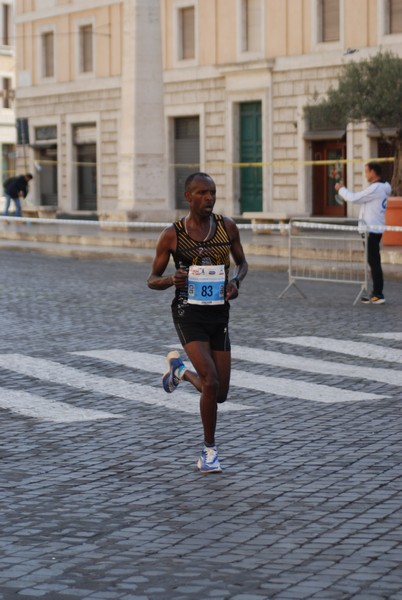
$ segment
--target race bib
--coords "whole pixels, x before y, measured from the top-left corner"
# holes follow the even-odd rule
[[[216,266],[210,265],[193,265],[189,267],[188,280],[188,303],[200,305],[215,305],[224,304],[225,274],[225,265],[220,265]]]

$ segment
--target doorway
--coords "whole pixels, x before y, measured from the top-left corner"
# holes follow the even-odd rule
[[[313,178],[313,212],[314,216],[336,217],[341,218],[346,216],[346,204],[339,197],[335,190],[335,184],[342,180],[346,186],[346,166],[338,161],[346,158],[346,143],[338,141],[321,141],[313,143],[313,160],[334,161],[329,164],[321,165],[314,165],[312,170]]]
[[[241,163],[262,162],[262,105],[260,101],[255,102],[246,102],[240,104],[240,142],[239,151]],[[262,211],[262,167],[240,167],[240,209],[242,213],[247,211],[258,212]]]
[[[89,144],[81,144],[76,146],[77,160],[77,180],[78,210],[93,211],[97,211],[97,163],[96,144],[87,143]]]
[[[377,154],[378,158],[391,158],[395,156],[395,148],[394,144],[390,144],[382,140],[378,140],[377,145]],[[381,162],[382,172],[382,177],[391,184],[393,174],[394,166],[393,162]]]
[[[57,169],[57,145],[51,145],[37,149],[37,158],[41,169],[39,172],[39,182],[40,204],[44,206],[57,206],[58,202]]]

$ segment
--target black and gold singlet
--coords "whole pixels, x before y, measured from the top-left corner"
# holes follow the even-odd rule
[[[175,263],[176,269],[183,268],[188,268],[192,265],[225,265],[225,289],[227,284],[230,264],[230,255],[231,241],[228,233],[226,229],[222,215],[211,214],[216,226],[214,235],[206,241],[197,241],[191,238],[185,229],[184,218],[174,223],[177,237],[177,246],[173,258]],[[190,308],[187,304],[188,296],[188,289],[186,288],[176,289],[175,299],[173,305]],[[200,307],[209,311],[214,308],[216,309],[221,307]],[[195,308],[191,305],[191,309]]]

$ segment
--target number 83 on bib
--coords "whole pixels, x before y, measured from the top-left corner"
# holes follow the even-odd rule
[[[189,266],[188,281],[188,303],[200,305],[215,305],[224,304],[225,272],[225,265],[219,265],[215,266],[211,265],[200,266],[196,265]]]

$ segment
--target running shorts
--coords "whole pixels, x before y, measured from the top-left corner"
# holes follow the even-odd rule
[[[230,351],[231,348],[230,343],[228,323],[211,323],[207,324],[194,322],[195,323],[186,323],[179,320],[174,320],[174,323],[178,336],[183,347],[187,344],[194,341],[209,342],[212,350],[219,351]]]

